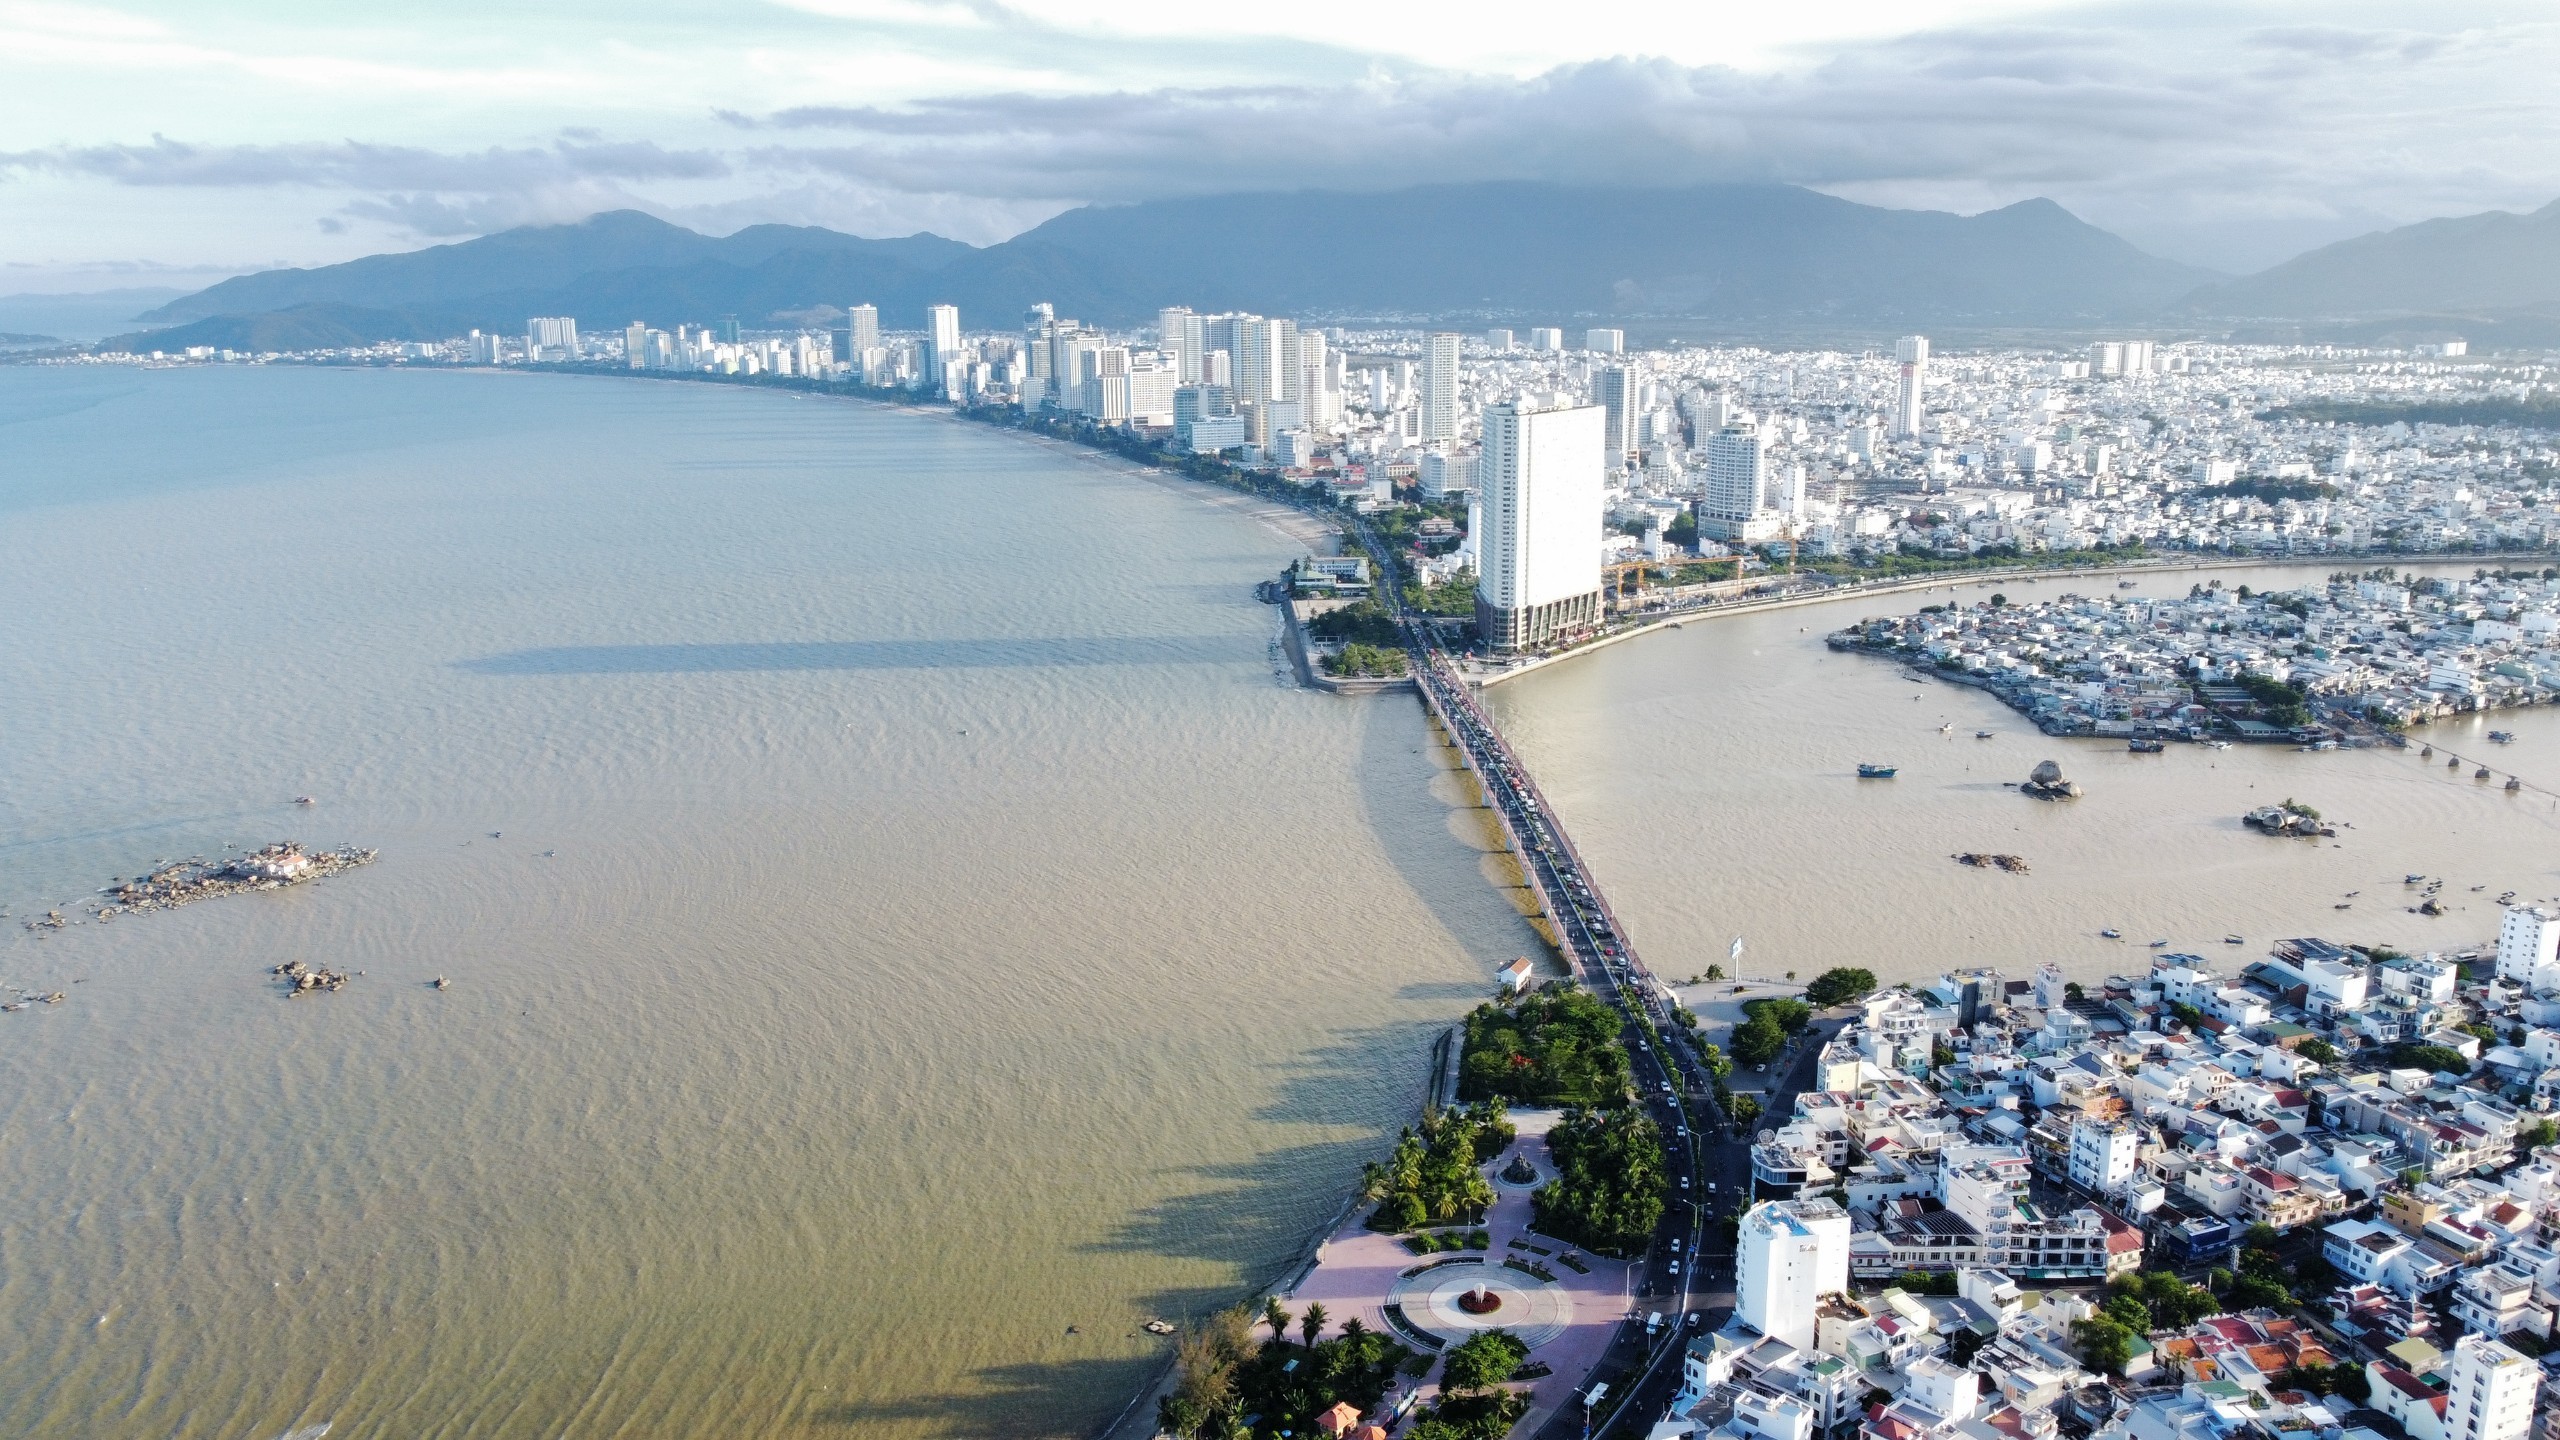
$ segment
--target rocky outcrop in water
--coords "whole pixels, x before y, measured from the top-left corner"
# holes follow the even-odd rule
[[[1996,868],[2006,873],[2023,874],[2030,873],[2028,863],[2018,855],[1974,852],[1966,852],[1952,857],[1959,863],[1970,867],[1983,868]]]
[[[2080,786],[2066,778],[2058,762],[2049,759],[2038,764],[2031,773],[2030,779],[2019,787],[2022,793],[2044,800],[2056,800],[2066,798],[2078,798],[2082,793]]]
[[[272,967],[270,973],[285,979],[288,985],[288,998],[316,991],[336,991],[344,988],[352,977],[346,972],[310,966],[298,960],[285,962]]]
[[[173,908],[198,900],[256,890],[272,890],[317,879],[373,862],[378,851],[351,847],[315,852],[307,851],[298,843],[284,840],[235,858],[213,862],[199,857],[167,866],[107,888],[108,900],[97,909],[102,918],[133,911]]]

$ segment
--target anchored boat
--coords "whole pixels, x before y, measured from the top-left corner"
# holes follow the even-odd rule
[[[1894,778],[1897,773],[1897,767],[1893,766],[1861,763],[1856,767],[1858,778]]]

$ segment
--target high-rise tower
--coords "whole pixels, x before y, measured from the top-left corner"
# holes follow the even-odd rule
[[[1894,429],[1896,437],[1913,438],[1921,433],[1929,344],[1925,336],[1912,335],[1899,339],[1896,349],[1899,370]]]

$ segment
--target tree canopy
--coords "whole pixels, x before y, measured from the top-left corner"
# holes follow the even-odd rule
[[[1575,985],[1559,984],[1540,989],[1506,1006],[1483,1004],[1467,1017],[1460,1069],[1460,1099],[1498,1098],[1536,1106],[1614,1105],[1623,1102],[1632,1083],[1629,1061],[1620,1039],[1621,1017],[1610,1005]]]
[[[1356,1318],[1344,1324],[1337,1336],[1296,1345],[1279,1335],[1257,1344],[1252,1326],[1257,1317],[1239,1306],[1176,1338],[1176,1385],[1157,1405],[1161,1428],[1186,1440],[1220,1440],[1235,1433],[1275,1436],[1285,1429],[1304,1433],[1335,1403],[1348,1403],[1365,1413],[1378,1406],[1414,1352],[1386,1336],[1366,1329]],[[1259,1416],[1256,1430],[1241,1429],[1243,1416]]]
[[[1834,967],[1815,977],[1806,990],[1805,1000],[1816,1008],[1826,1008],[1859,1000],[1876,990],[1876,979],[1872,972],[1864,968]]]
[[[2400,1066],[2461,1075],[2470,1073],[2471,1064],[2459,1051],[2443,1045],[2409,1042],[2396,1047],[2393,1056],[2394,1063]]]
[[[1478,1220],[1495,1197],[1478,1165],[1509,1146],[1516,1132],[1498,1099],[1426,1115],[1418,1131],[1408,1126],[1388,1160],[1363,1167],[1360,1193],[1378,1206],[1369,1223],[1378,1229],[1415,1230],[1429,1225]]]
[[[1625,1106],[1604,1110],[1575,1108],[1562,1117],[1548,1134],[1548,1145],[1558,1176],[1531,1197],[1536,1229],[1601,1254],[1624,1256],[1642,1252],[1663,1214],[1667,1171],[1659,1129],[1641,1109]]]
[[[1442,1374],[1443,1389],[1465,1392],[1487,1390],[1510,1380],[1527,1358],[1529,1347],[1505,1329],[1479,1331],[1447,1352]]]

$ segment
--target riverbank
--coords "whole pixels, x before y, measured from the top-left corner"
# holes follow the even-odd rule
[[[1680,628],[1691,621],[1761,613],[1865,598],[1929,592],[1943,587],[1952,593],[1966,581],[1983,590],[2003,584],[2088,576],[2097,578],[2262,569],[2355,569],[2372,565],[2497,564],[2528,560],[2552,561],[2555,557],[2546,552],[2501,552],[2497,553],[2332,555],[2259,559],[2225,557],[2144,561],[2104,566],[2022,567],[1991,572],[1963,571],[1705,606],[1647,619],[1576,644],[1552,655],[1536,656],[1495,666],[1471,661],[1467,679],[1481,689],[1642,636]]]

